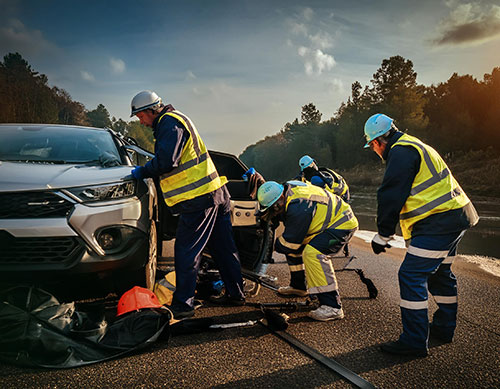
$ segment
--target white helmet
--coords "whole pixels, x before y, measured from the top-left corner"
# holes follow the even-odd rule
[[[144,110],[149,109],[155,109],[162,106],[162,101],[160,97],[153,91],[147,90],[140,92],[134,96],[131,102],[131,118],[137,113]]]

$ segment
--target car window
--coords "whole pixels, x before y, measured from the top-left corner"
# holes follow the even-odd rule
[[[0,160],[7,161],[62,163],[100,164],[104,166],[114,166],[124,164],[111,134],[104,130],[76,127],[36,126],[0,126]]]

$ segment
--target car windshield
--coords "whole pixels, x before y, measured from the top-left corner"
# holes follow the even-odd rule
[[[9,125],[0,127],[0,160],[7,161],[71,164],[93,164],[105,166],[115,166],[123,164],[116,146],[110,133],[104,130],[78,127],[58,126]]]

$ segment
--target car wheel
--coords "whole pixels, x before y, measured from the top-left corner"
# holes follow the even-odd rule
[[[159,252],[161,249],[161,239],[158,238],[157,226],[155,221],[151,220],[149,232],[149,241],[148,260],[145,266],[145,284],[147,289],[152,290],[154,286],[156,278],[156,274],[158,259]]]

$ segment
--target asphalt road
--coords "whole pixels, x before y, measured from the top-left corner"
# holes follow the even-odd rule
[[[338,272],[337,276],[346,317],[339,321],[322,323],[310,320],[303,311],[291,313],[287,332],[363,377],[377,387],[384,388],[492,388],[500,386],[500,280],[458,260],[453,266],[459,282],[459,312],[457,333],[453,343],[442,345],[430,344],[430,355],[425,358],[398,357],[381,353],[379,343],[397,339],[401,329],[397,280],[397,270],[404,254],[404,250],[392,248],[388,253],[377,256],[371,254],[367,244],[355,238],[350,251],[357,257],[349,266],[362,268],[380,290],[377,300],[370,300],[366,289],[354,272]],[[232,329],[171,337],[169,341],[158,342],[147,350],[121,359],[79,368],[64,370],[29,369],[0,364],[0,388],[140,388],[163,387],[188,388],[347,388],[352,386],[329,370],[292,347],[260,325]],[[196,317],[212,317],[218,323],[240,322],[263,317],[259,311],[250,307],[221,307],[206,306],[197,310]],[[288,284],[288,270],[283,258],[276,254],[277,263],[269,267],[268,273],[277,277],[281,285]],[[276,296],[272,291],[265,289],[249,302],[289,301]],[[344,265],[345,259],[334,259],[335,268],[339,269]],[[436,308],[432,303],[430,313]]]

